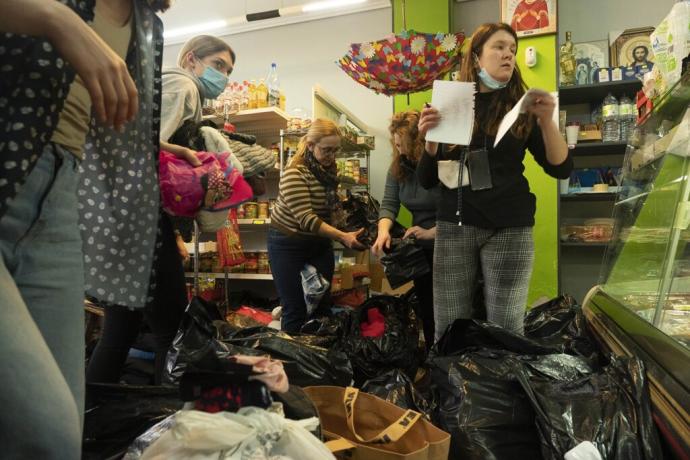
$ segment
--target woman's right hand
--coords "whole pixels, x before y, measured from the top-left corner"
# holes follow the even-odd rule
[[[391,241],[391,237],[389,231],[383,231],[379,230],[377,238],[374,244],[372,245],[371,250],[375,256],[379,257],[386,251],[384,250],[390,249]]]
[[[344,232],[340,238],[340,242],[347,247],[351,249],[359,250],[363,250],[367,248],[363,244],[359,242],[357,238],[364,232],[364,228],[362,228],[357,231],[353,232]]]
[[[202,163],[197,156],[195,151],[191,149],[187,148],[181,148],[181,149],[171,153],[175,154],[178,157],[184,159],[190,164],[194,167],[202,166]]]
[[[51,12],[46,21],[46,36],[66,61],[70,63],[88,91],[96,114],[99,121],[121,131],[125,124],[135,118],[139,107],[138,94],[136,86],[130,75],[126,64],[85,22],[71,10],[58,2],[53,2]]]
[[[418,130],[421,136],[425,137],[427,132],[431,129],[435,127],[440,123],[441,117],[439,111],[435,108],[427,104],[422,110],[420,116],[418,124]],[[438,149],[438,143],[434,142],[426,141],[425,146],[425,150],[430,156],[435,157]]]

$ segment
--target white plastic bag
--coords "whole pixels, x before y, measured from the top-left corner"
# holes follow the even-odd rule
[[[315,417],[299,421],[294,421],[255,407],[246,407],[240,409],[237,413],[221,412],[213,414],[191,410],[184,410],[176,413],[173,426],[148,447],[140,458],[144,460],[181,460],[185,459],[206,460],[249,459],[253,460],[268,459],[272,460],[283,457],[304,460],[318,460],[335,458],[326,446],[309,431],[315,429],[319,422]]]
[[[301,277],[307,311],[307,316],[310,316],[318,306],[321,300],[329,288],[330,284],[325,278],[325,277],[318,272],[316,268],[309,264],[305,264],[305,265],[301,272]]]

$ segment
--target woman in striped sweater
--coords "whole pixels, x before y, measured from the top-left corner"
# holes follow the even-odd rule
[[[278,198],[272,211],[268,242],[269,259],[274,280],[282,305],[282,330],[289,332],[298,332],[305,321],[307,314],[301,282],[300,273],[305,264],[313,265],[330,283],[334,270],[334,258],[332,241],[338,241],[351,249],[365,249],[357,239],[363,229],[356,232],[343,232],[330,225],[331,213],[339,208],[335,157],[340,150],[341,136],[338,127],[330,120],[318,119],[312,123],[307,134],[301,139],[298,150],[281,178]]]

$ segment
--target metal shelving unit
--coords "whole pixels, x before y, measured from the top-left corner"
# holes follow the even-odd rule
[[[588,290],[597,283],[604,253],[605,243],[586,243],[561,241],[559,237],[559,292],[572,294],[581,302]],[[559,88],[559,101],[561,108],[567,111],[569,119],[581,120],[582,117],[588,118],[593,106],[600,104],[609,92],[618,98],[624,94],[633,97],[641,87],[641,82],[637,80],[620,81],[585,85],[578,85]],[[611,217],[617,195],[615,191],[605,193],[587,193],[559,194],[559,206],[558,227],[559,235],[564,220],[584,221],[590,218]],[[622,166],[628,143],[624,141],[612,142],[586,142],[579,142],[571,152],[576,167],[597,167],[606,166],[613,167]]]

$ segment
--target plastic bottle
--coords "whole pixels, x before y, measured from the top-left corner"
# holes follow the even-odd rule
[[[263,78],[261,78],[259,83],[256,87],[256,94],[257,108],[264,108],[268,106],[268,88]]]
[[[279,104],[279,108],[284,111],[286,108],[286,98],[284,93],[281,89],[280,93]]]
[[[277,67],[276,63],[272,63],[270,71],[267,78],[268,100],[268,106],[275,107],[279,107],[280,103],[280,87],[279,80],[277,72]]]
[[[636,106],[632,100],[625,95],[619,100],[620,137],[620,141],[628,141],[635,127],[636,121]]]
[[[247,110],[249,107],[249,82],[245,80],[242,84],[240,90],[241,95],[240,104],[240,110]]]
[[[619,108],[617,99],[610,93],[609,93],[604,100],[602,111],[603,127],[602,140],[605,142],[616,142],[620,140],[620,131]]]
[[[249,83],[248,90],[248,109],[256,109],[258,106],[257,91],[256,82],[253,78]]]

